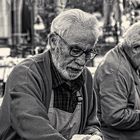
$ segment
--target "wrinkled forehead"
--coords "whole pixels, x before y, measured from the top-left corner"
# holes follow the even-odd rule
[[[72,43],[70,42],[80,43],[84,43],[94,45],[96,41],[96,33],[94,33],[94,31],[88,28],[78,25],[80,24],[75,24],[77,25],[74,25],[68,30],[64,36],[64,38],[68,41],[66,42]]]

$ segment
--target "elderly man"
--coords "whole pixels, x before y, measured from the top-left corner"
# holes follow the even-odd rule
[[[26,60],[17,65],[11,73],[7,81],[5,94],[0,113],[0,140],[62,140],[80,138],[78,139],[102,140],[101,135],[99,122],[97,118],[97,113],[96,96],[93,92],[93,86],[91,73],[90,73],[85,66],[88,61],[94,58],[96,54],[95,47],[99,34],[99,27],[96,18],[92,15],[77,9],[73,9],[63,12],[54,19],[51,25],[51,32],[48,39],[48,46],[49,50],[43,53]]]
[[[95,73],[94,78],[94,88],[97,94],[99,106],[98,114],[101,121],[103,133],[106,140],[140,140],[140,22],[133,25],[128,29],[124,35],[123,41],[114,48],[108,52],[101,63],[98,67]]]

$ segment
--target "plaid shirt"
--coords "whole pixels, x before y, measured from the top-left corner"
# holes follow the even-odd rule
[[[53,78],[52,82],[52,86],[54,93],[54,107],[68,112],[73,113],[76,107],[78,99],[76,94],[81,88],[84,83],[84,75],[82,74],[75,80],[73,80],[69,82],[63,79],[62,77],[55,67],[51,61],[51,66],[52,80]]]

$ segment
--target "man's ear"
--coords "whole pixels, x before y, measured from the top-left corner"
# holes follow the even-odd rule
[[[51,49],[54,50],[57,44],[57,38],[55,34],[54,33],[50,33],[48,36],[48,39]]]

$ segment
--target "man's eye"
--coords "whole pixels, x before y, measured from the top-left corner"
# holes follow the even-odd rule
[[[79,54],[77,53],[81,53],[81,50],[77,49],[72,49],[72,51],[71,49],[72,53]]]
[[[95,52],[92,50],[90,50],[85,53],[88,55],[90,55]]]
[[[135,50],[139,49],[140,47],[140,45],[137,45],[133,47]]]

